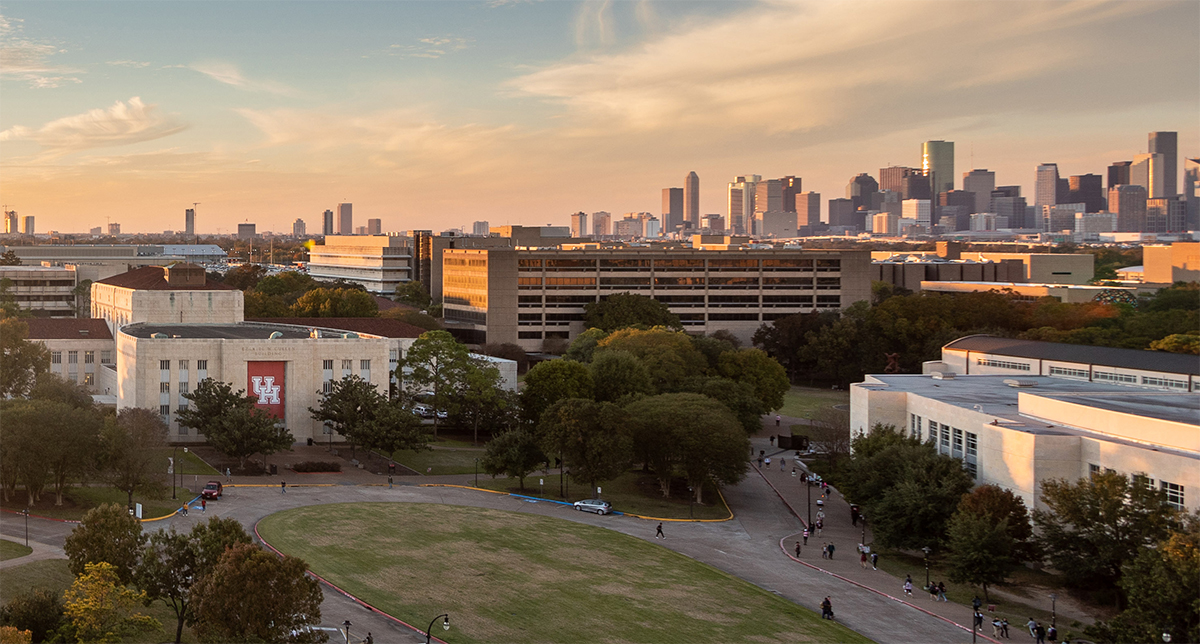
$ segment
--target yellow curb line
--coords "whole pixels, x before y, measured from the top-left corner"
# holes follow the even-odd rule
[[[508,493],[482,488],[451,484],[420,484],[419,487],[447,487],[472,490],[480,491],[502,495],[508,495]]]
[[[678,519],[654,517],[629,513],[622,513],[626,516],[642,519],[650,520],[654,520],[666,522],[694,522],[698,523],[705,522],[724,522],[734,519],[734,514],[718,488],[718,494],[729,513],[729,517],[718,519]]]

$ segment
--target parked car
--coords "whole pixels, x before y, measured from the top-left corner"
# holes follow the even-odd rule
[[[434,411],[432,407],[422,403],[415,404],[412,409],[413,413],[422,418],[428,419],[434,417]]]
[[[207,483],[201,493],[202,498],[207,499],[215,500],[221,497],[223,493],[223,486],[221,482],[213,480]]]
[[[601,499],[587,499],[578,501],[573,504],[576,510],[594,512],[600,515],[606,515],[612,512],[612,507],[610,503]]]

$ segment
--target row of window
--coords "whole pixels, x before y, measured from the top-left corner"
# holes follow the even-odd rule
[[[678,268],[685,269],[705,267],[705,259],[629,259],[518,259],[518,270],[557,269],[579,269],[602,268],[621,269]],[[789,258],[760,260],[752,259],[709,259],[707,266],[713,268],[755,269],[760,268],[811,268],[815,266],[821,268],[840,268],[840,259],[801,259]],[[464,260],[447,258],[446,265],[465,265]]]
[[[1030,372],[1030,365],[1025,363],[1021,363],[989,358],[979,358],[976,365],[995,367]]]
[[[939,453],[948,455],[963,461],[965,468],[973,478],[978,478],[978,439],[977,434],[928,420],[928,441],[933,443]],[[910,430],[911,436],[919,440],[926,440],[923,434],[923,425],[925,421],[920,415],[910,414]]]
[[[1159,480],[1157,488],[1166,495],[1168,504],[1177,510],[1186,511],[1185,502],[1185,486],[1163,480]],[[1156,490],[1155,479],[1143,473],[1136,473],[1131,475],[1131,480],[1134,485],[1139,485],[1150,490]],[[1095,475],[1100,473],[1102,469],[1099,464],[1089,463],[1089,475]],[[1110,468],[1102,468],[1107,472],[1116,471]]]
[[[104,350],[100,352],[100,364],[112,364],[112,351],[108,350]],[[51,351],[51,364],[62,364],[63,358],[63,351]],[[68,364],[78,364],[80,351],[68,351],[67,356]],[[94,364],[96,351],[83,351],[84,364]]]

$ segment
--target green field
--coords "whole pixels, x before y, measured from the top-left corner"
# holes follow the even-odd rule
[[[22,544],[7,540],[0,539],[0,562],[25,556],[31,553],[32,549]]]
[[[258,526],[263,538],[284,552],[304,558],[314,572],[397,618],[423,627],[436,615],[449,612],[452,630],[444,635],[450,642],[606,642],[869,642],[858,634],[757,587],[655,544],[608,530],[557,519],[487,509],[439,505],[374,503],[309,506],[267,516]]]
[[[784,396],[784,406],[775,413],[780,415],[801,418],[811,418],[816,411],[822,408],[840,404],[848,405],[850,401],[849,392],[835,390],[793,386]]]
[[[442,441],[435,449],[418,451],[404,450],[395,452],[393,456],[395,461],[421,474],[434,475],[467,474],[476,472],[476,459],[481,459],[486,451],[482,448],[471,448],[469,443],[458,441]],[[448,443],[458,446],[442,446]]]
[[[630,470],[616,479],[601,483],[602,497],[611,503],[615,510],[626,513],[668,519],[727,519],[730,515],[729,509],[715,492],[706,490],[705,504],[692,504],[690,510],[686,486],[676,485],[671,498],[663,500],[656,480],[650,475]],[[525,491],[520,490],[518,481],[514,479],[494,478],[481,474],[478,487],[487,489],[557,500],[564,500],[559,494],[559,475],[555,472],[545,476],[539,472],[525,478]],[[569,476],[570,490],[566,499],[573,501],[592,497],[587,484]],[[545,480],[544,487],[539,486],[539,480]]]
[[[81,520],[88,510],[104,503],[115,503],[124,507],[127,503],[127,496],[124,492],[106,487],[71,487],[64,492],[64,505],[58,506],[54,505],[55,496],[51,490],[43,491],[40,501],[31,508],[31,514],[52,518],[72,520]],[[167,487],[162,498],[150,498],[145,495],[135,494],[133,498],[134,502],[143,504],[143,518],[155,518],[169,514],[180,508],[185,500],[193,499],[196,495],[181,487],[177,491],[178,500],[172,500],[170,487]],[[19,489],[16,496],[8,503],[0,504],[5,509],[20,510],[26,508],[24,491]],[[193,490],[197,487],[189,481]]]

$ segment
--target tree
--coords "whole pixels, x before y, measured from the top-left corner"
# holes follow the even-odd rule
[[[640,360],[650,372],[656,390],[663,393],[679,391],[684,379],[698,375],[705,375],[707,368],[707,360],[695,347],[687,334],[660,328],[645,330],[626,328],[611,333],[597,344],[597,352],[607,350],[622,350],[630,352]]]
[[[63,493],[69,481],[88,469],[98,446],[101,417],[89,407],[92,400],[88,399],[89,408],[81,409],[62,402],[46,400],[33,400],[10,406],[5,412],[5,422],[11,424],[16,434],[4,448],[18,451],[19,457],[16,466],[25,483],[30,505],[36,500],[48,478],[55,491],[55,505],[63,505]],[[46,436],[53,436],[55,440],[46,440]]]
[[[22,265],[22,261],[18,255],[12,250],[8,250],[0,254],[0,266],[18,266]]]
[[[630,352],[618,350],[599,351],[589,366],[594,384],[595,399],[600,402],[617,402],[627,396],[638,395],[653,395],[654,389],[649,371],[641,361]]]
[[[963,497],[958,506],[958,513],[969,513],[985,518],[995,525],[1006,520],[1007,532],[1012,542],[1011,556],[1019,562],[1036,561],[1040,559],[1036,546],[1032,541],[1033,533],[1028,511],[1022,499],[1010,490],[994,484],[988,484],[977,487]]]
[[[88,511],[65,541],[64,550],[69,560],[69,568],[74,575],[85,574],[87,564],[101,562],[111,564],[119,581],[126,585],[133,581],[140,550],[146,539],[139,520],[134,517],[124,508],[116,504],[105,504]]]
[[[45,404],[19,400],[10,402],[3,411],[3,443],[0,451],[3,455],[2,461],[7,469],[3,474],[6,492],[11,485],[13,493],[18,482],[23,484],[27,498],[27,503],[30,507],[38,500],[49,478],[48,458],[52,448],[51,441],[47,441],[38,424],[45,415]]]
[[[127,493],[128,506],[133,507],[133,496],[135,492],[153,495],[160,493],[165,486],[166,476],[165,469],[160,461],[161,455],[166,446],[167,427],[160,416],[151,410],[140,408],[127,408],[119,411],[116,417],[106,419],[100,438],[101,476],[110,486]]]
[[[643,327],[647,328],[659,326],[682,331],[682,326],[678,317],[665,304],[646,296],[628,293],[615,293],[604,297],[600,302],[592,302],[585,305],[585,322],[587,327],[600,329],[608,332],[628,327]]]
[[[501,376],[498,368],[489,361],[482,359],[472,359],[457,393],[458,403],[455,416],[460,425],[472,428],[474,444],[479,444],[479,430],[483,428],[493,435],[510,428],[517,422],[518,397],[514,392],[509,392],[500,386]]]
[[[769,325],[764,324],[755,333],[752,339],[754,346],[761,348],[783,365],[792,380],[798,379],[802,373],[810,371],[814,365],[810,360],[802,359],[801,352],[808,342],[807,336],[811,332],[817,332],[822,328],[835,322],[839,314],[831,312],[815,312],[793,315],[778,319]]]
[[[124,638],[138,633],[158,630],[162,625],[155,619],[137,612],[135,608],[146,601],[145,593],[128,589],[121,583],[114,566],[105,562],[87,563],[84,571],[64,594],[66,615],[76,630],[79,643],[119,642]]]
[[[517,363],[517,368],[519,373],[524,373],[528,370],[529,362],[527,352],[517,344],[511,343],[500,343],[496,344],[490,343],[482,345],[482,352],[486,355],[511,360]]]
[[[560,359],[545,361],[537,364],[526,375],[520,394],[522,412],[527,422],[536,423],[547,409],[560,400],[571,398],[591,399],[594,394],[594,381],[586,365],[570,360]]]
[[[432,393],[432,402],[437,412],[453,413],[457,404],[455,393],[460,387],[470,367],[470,357],[466,346],[460,343],[447,331],[438,330],[425,332],[412,344],[398,364],[395,373],[402,386],[411,392],[428,391]],[[434,421],[434,436],[437,437],[440,420],[435,412]]]
[[[239,458],[239,469],[244,469],[246,460],[251,454],[260,453],[266,456],[289,448],[295,441],[294,436],[278,423],[277,419],[266,410],[256,407],[257,398],[245,395],[244,390],[234,391],[231,384],[208,378],[199,383],[194,391],[183,396],[193,404],[179,411],[178,419],[181,426],[193,428],[205,436],[205,442],[227,456]]]
[[[720,402],[728,408],[739,421],[748,436],[762,430],[762,415],[767,412],[762,402],[756,395],[752,386],[748,384],[721,377],[696,376],[683,380],[678,387],[678,391],[702,394]]]
[[[387,399],[379,392],[374,384],[355,375],[351,374],[331,383],[330,391],[323,393],[319,408],[308,408],[312,418],[322,422],[351,442],[352,448],[361,441],[363,433],[376,418],[378,409],[386,407],[388,403]]]
[[[201,578],[193,587],[194,631],[202,642],[231,642],[254,641],[297,643],[322,642],[328,638],[324,632],[307,628],[321,623],[322,592],[318,582],[306,575],[307,565],[302,559],[287,556],[279,558],[251,544],[239,544],[226,550],[215,567]]]
[[[34,384],[39,373],[47,371],[50,363],[50,350],[41,343],[28,341],[28,325],[15,317],[0,316],[0,398],[12,398],[24,396]]]
[[[226,284],[244,291],[253,288],[265,277],[267,272],[266,268],[258,264],[243,264],[226,272],[222,280]]]
[[[291,313],[290,307],[284,302],[282,297],[269,295],[253,290],[244,292],[244,318],[265,318],[288,317]]]
[[[63,403],[73,408],[91,411],[94,407],[93,399],[85,386],[62,378],[50,372],[40,372],[37,377],[36,381],[28,396],[30,400],[49,401]]]
[[[1037,540],[1051,562],[1073,586],[1113,588],[1121,578],[1122,567],[1133,560],[1140,551],[1166,539],[1169,532],[1180,525],[1175,510],[1169,506],[1163,491],[1149,489],[1143,482],[1132,480],[1119,472],[1105,471],[1072,483],[1059,478],[1042,482],[1042,499],[1049,510],[1035,510],[1033,516],[1039,535]]]
[[[59,595],[52,591],[42,588],[32,588],[13,597],[0,609],[0,624],[13,627],[30,633],[30,642],[44,642],[63,622],[63,605]]]
[[[783,397],[790,387],[786,372],[778,362],[759,349],[743,349],[722,353],[719,359],[719,368],[721,375],[739,382],[746,382],[754,388],[755,394],[762,402],[768,412],[783,407]]]
[[[597,328],[589,328],[578,335],[570,344],[563,356],[564,359],[585,363],[589,363],[592,361],[594,352],[600,341],[604,339],[608,334],[607,332]]]
[[[537,436],[528,428],[519,428],[496,435],[487,445],[485,454],[481,462],[484,471],[492,476],[503,475],[519,480],[520,489],[524,491],[524,481],[526,476],[545,463],[546,458],[539,445]]]
[[[79,282],[72,290],[75,300],[73,310],[77,318],[87,318],[91,317],[91,305],[90,288],[93,280],[85,279]]]
[[[679,417],[680,410],[664,404],[665,396],[654,396],[637,399],[627,404],[625,408],[629,415],[632,440],[633,458],[643,463],[643,471],[652,471],[659,485],[663,498],[670,498],[671,483],[676,473],[675,468],[678,457],[674,433],[675,428],[684,420]]]
[[[295,271],[287,271],[275,275],[271,275],[263,278],[255,285],[254,291],[262,295],[277,298],[286,306],[292,306],[300,296],[317,287],[321,284],[309,275]]]
[[[1200,334],[1173,334],[1150,343],[1149,348],[1151,350],[1194,355],[1200,355]]]
[[[299,317],[376,317],[378,313],[378,305],[371,295],[362,290],[342,288],[317,288],[302,294],[291,308],[292,315]]]
[[[713,373],[719,373],[719,365],[721,356],[726,353],[736,351],[737,347],[732,341],[712,336],[695,335],[689,336],[692,343],[698,352],[704,356],[707,362],[707,371]]]
[[[573,475],[590,483],[593,493],[598,483],[616,477],[627,467],[631,454],[631,442],[625,430],[628,420],[627,414],[619,407],[610,403],[598,403],[591,400],[572,398],[558,401],[543,413],[538,426],[543,452],[560,454],[571,467]]]
[[[1014,543],[1008,529],[1008,519],[997,521],[986,515],[963,510],[960,505],[960,510],[954,514],[948,525],[949,561],[949,576],[952,581],[982,586],[985,602],[989,601],[988,586],[1003,583],[1018,563],[1012,555]]]
[[[395,287],[394,291],[395,301],[407,304],[421,310],[426,310],[433,304],[433,300],[429,293],[428,289],[421,281],[413,281],[403,282]]]
[[[428,313],[416,310],[404,308],[393,308],[393,309],[380,310],[379,317],[384,318],[395,319],[422,329],[427,331],[438,330],[445,328],[439,320]]]
[[[428,443],[421,419],[402,405],[400,401],[388,401],[384,399],[380,406],[375,408],[372,416],[357,432],[357,440],[367,449],[389,454],[399,450],[419,451],[428,448]]]

